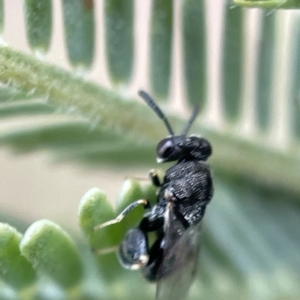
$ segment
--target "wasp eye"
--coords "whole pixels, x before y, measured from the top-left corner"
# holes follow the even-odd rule
[[[163,158],[167,158],[172,154],[174,147],[173,141],[170,139],[164,139],[158,143],[157,149],[157,153],[158,157]]]

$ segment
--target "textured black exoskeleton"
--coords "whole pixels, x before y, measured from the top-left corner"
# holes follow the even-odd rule
[[[160,188],[156,205],[150,209],[150,203],[145,199],[137,200],[130,205],[115,219],[99,225],[95,229],[101,228],[119,222],[133,209],[139,205],[144,205],[147,210],[138,227],[128,231],[119,249],[119,257],[122,264],[126,267],[132,269],[140,269],[148,281],[156,281],[158,285],[156,299],[172,300],[185,299],[196,272],[197,261],[199,254],[199,235],[200,222],[204,215],[206,207],[213,195],[213,186],[210,168],[206,161],[212,153],[211,145],[206,139],[195,136],[187,136],[187,133],[198,113],[198,108],[195,109],[186,127],[181,135],[175,135],[166,117],[148,94],[141,90],[139,94],[164,122],[171,136],[160,141],[157,146],[157,162],[164,162],[177,161],[177,163],[166,171],[163,181],[161,183],[154,169],[149,173],[153,183]],[[148,236],[149,232],[156,232],[156,241],[149,246]]]

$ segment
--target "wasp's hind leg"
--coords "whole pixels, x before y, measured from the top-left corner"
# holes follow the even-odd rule
[[[156,241],[149,250],[148,253],[148,262],[146,266],[144,267],[142,271],[143,275],[148,281],[153,282],[158,280],[159,279],[158,272],[159,268],[161,265],[163,256],[162,239],[164,237],[160,236]]]
[[[137,207],[141,205],[144,205],[145,208],[149,208],[150,206],[150,204],[148,200],[144,199],[140,199],[132,203],[128,206],[114,219],[108,221],[104,223],[97,225],[92,229],[95,230],[99,230],[107,226],[108,226],[121,222],[125,217],[130,212]]]
[[[138,228],[135,228],[128,231],[123,241],[120,246],[119,251],[119,259],[122,265],[127,268],[132,270],[136,270],[142,268],[147,264],[149,259],[149,255],[148,240],[147,233],[142,230]]]
[[[153,273],[152,269],[155,269],[156,262],[154,262],[155,258],[155,250],[160,244],[161,237],[160,236],[161,230],[163,226],[163,211],[156,206],[152,210],[145,215],[137,228],[132,229],[128,231],[123,241],[120,246],[119,251],[119,258],[123,266],[130,269],[134,270],[147,268],[152,270],[148,271]],[[149,232],[156,232],[158,241],[155,242],[149,250],[149,245],[148,238]],[[152,274],[146,277],[150,280]],[[148,267],[149,262],[151,262],[151,267]]]

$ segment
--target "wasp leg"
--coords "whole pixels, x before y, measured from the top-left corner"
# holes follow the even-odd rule
[[[101,224],[97,225],[93,228],[94,232],[95,230],[99,230],[107,226],[121,222],[128,213],[137,207],[144,204],[145,208],[149,208],[150,204],[149,204],[148,200],[144,199],[140,199],[132,203],[123,210],[116,218]]]
[[[143,231],[146,232],[150,232],[157,231],[163,228],[164,222],[164,209],[156,205],[153,208],[150,212],[146,213],[142,220],[141,221],[138,227]]]
[[[128,231],[123,241],[120,246],[119,251],[119,257],[120,261],[123,266],[132,270],[135,270],[146,267],[148,269],[149,258],[152,266],[154,258],[155,260],[156,258],[154,251],[157,246],[151,247],[151,251],[149,248],[148,237],[149,232],[157,231],[159,241],[160,239],[160,233],[163,227],[163,214],[164,210],[157,206],[155,206],[151,211],[144,216],[137,228],[132,229]],[[160,245],[160,242],[155,242],[155,244]],[[155,262],[154,264],[156,265],[159,263]],[[148,278],[152,277],[149,274]]]
[[[158,280],[158,274],[157,274],[162,262],[163,257],[163,253],[162,242],[163,236],[161,235],[152,246],[148,253],[148,257],[149,256],[147,265],[143,268],[142,273],[143,275],[148,281],[153,282]]]
[[[118,246],[115,246],[111,247],[103,249],[91,249],[94,254],[96,255],[100,255],[109,254],[115,252],[119,251],[118,250]]]
[[[148,262],[149,258],[148,251],[149,253],[148,242],[148,238],[145,232],[138,228],[135,228],[128,231],[125,237],[120,246],[119,251],[119,259],[122,265],[126,268],[133,270],[137,270],[144,267]]]
[[[121,263],[124,267],[129,269],[134,270],[142,269],[142,272],[145,278],[150,281],[157,281],[157,272],[162,262],[163,253],[163,249],[161,245],[163,236],[159,236],[155,243],[152,246],[149,250],[148,237],[148,233],[144,231],[139,228],[135,228],[128,231],[123,241],[120,246],[119,251],[119,259]]]
[[[152,184],[158,187],[159,187],[163,184],[160,181],[157,171],[154,169],[152,169],[151,171],[150,169],[149,176],[151,180]]]

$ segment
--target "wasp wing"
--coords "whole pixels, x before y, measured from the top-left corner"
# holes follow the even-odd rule
[[[186,299],[191,285],[192,284],[197,271],[200,246],[200,224],[186,229],[184,227],[175,215],[171,207],[167,212],[168,215],[166,219],[165,230],[165,235],[163,243],[163,258],[157,274],[158,278],[156,294],[156,300],[182,300]]]

